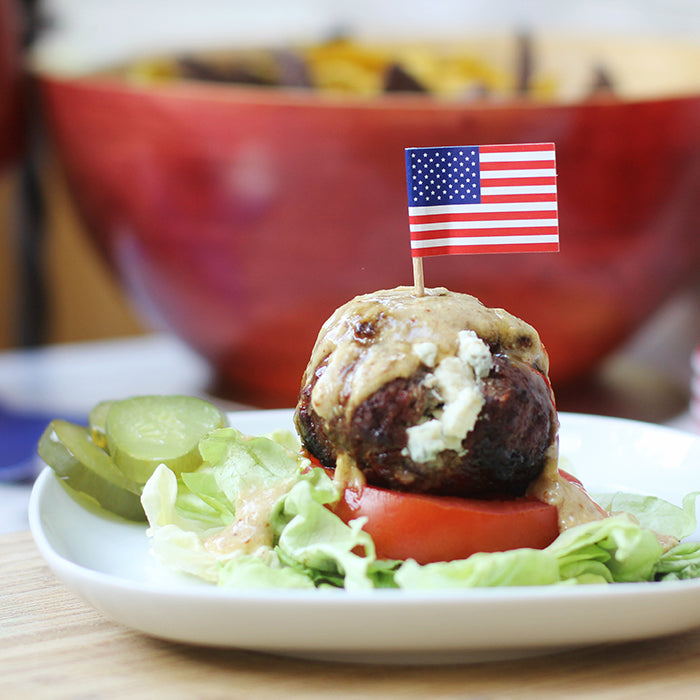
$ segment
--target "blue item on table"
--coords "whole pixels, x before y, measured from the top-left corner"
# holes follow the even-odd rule
[[[47,425],[55,416],[49,416],[42,414],[10,410],[0,405],[0,482],[17,482],[33,479],[41,465],[36,450],[38,441]]]

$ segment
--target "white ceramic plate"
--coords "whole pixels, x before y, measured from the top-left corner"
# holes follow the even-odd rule
[[[194,644],[242,648],[302,657],[371,662],[466,662],[525,655],[599,643],[639,639],[688,630],[700,625],[700,581],[581,586],[484,589],[437,593],[382,590],[351,594],[344,591],[237,591],[218,588],[162,570],[151,557],[144,526],[106,518],[83,509],[67,494],[47,467],[37,480],[30,502],[30,526],[37,545],[48,564],[67,587],[109,618],[155,637]],[[691,434],[639,422],[574,414],[561,414],[561,452],[591,491],[627,490],[655,494],[678,504],[685,493],[700,489],[700,438]],[[291,411],[254,411],[231,414],[231,422],[245,432],[256,434],[291,425]]]

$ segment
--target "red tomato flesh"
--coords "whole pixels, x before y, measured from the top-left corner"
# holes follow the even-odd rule
[[[368,517],[364,528],[373,538],[379,558],[396,559],[413,559],[422,564],[466,558],[474,553],[502,551],[523,547],[541,549],[552,543],[559,534],[557,510],[555,506],[527,497],[508,500],[480,500],[399,492],[366,485],[361,492],[348,488],[333,510],[345,523],[362,516]]]

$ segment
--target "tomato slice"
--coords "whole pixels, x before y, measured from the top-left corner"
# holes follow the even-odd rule
[[[422,564],[466,558],[474,553],[502,551],[523,547],[541,549],[551,544],[559,534],[557,510],[555,506],[527,497],[505,500],[480,500],[399,492],[367,485],[361,492],[348,488],[333,510],[345,523],[362,516],[368,518],[364,528],[373,538],[379,558],[396,559],[413,559]]]

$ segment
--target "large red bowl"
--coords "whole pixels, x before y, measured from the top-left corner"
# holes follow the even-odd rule
[[[48,121],[75,200],[93,237],[143,311],[178,334],[213,363],[224,380],[228,396],[265,407],[294,404],[301,375],[320,325],[335,307],[358,293],[412,282],[403,155],[406,146],[554,141],[557,149],[561,252],[557,254],[511,254],[430,258],[425,261],[426,284],[472,293],[489,305],[504,307],[536,326],[551,355],[551,377],[556,388],[585,375],[673,293],[697,275],[700,267],[700,95],[646,100],[599,98],[576,104],[439,104],[429,98],[398,96],[373,100],[325,100],[311,94],[182,82],[144,87],[107,77],[64,78],[44,74],[41,80]]]

